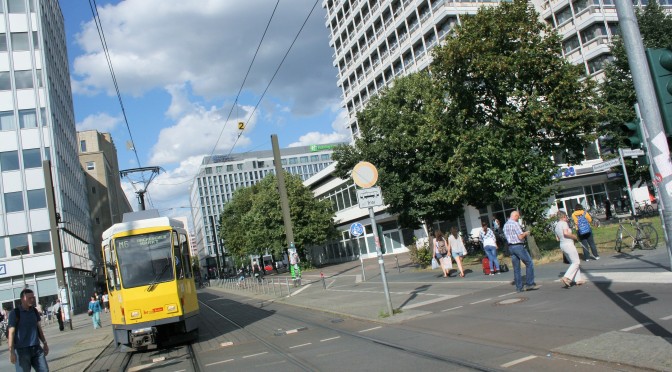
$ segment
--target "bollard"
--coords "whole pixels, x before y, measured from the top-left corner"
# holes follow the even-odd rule
[[[325,290],[327,289],[324,275],[321,271],[320,274],[320,275],[323,286],[324,291]]]
[[[276,295],[276,290],[274,280],[274,279],[273,277],[271,282],[273,290],[273,295],[274,297],[278,295]]]

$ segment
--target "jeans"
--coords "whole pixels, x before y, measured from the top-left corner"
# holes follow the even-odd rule
[[[491,273],[493,270],[493,264],[494,266],[495,271],[499,271],[500,267],[499,266],[499,260],[498,262],[496,247],[494,246],[486,246],[485,245],[484,250],[489,260],[489,266]]]
[[[30,346],[32,347],[20,348],[15,349],[17,360],[15,366],[16,372],[31,372],[31,367],[37,372],[48,372],[49,370],[44,352],[41,346]]]
[[[592,231],[586,235],[580,235],[579,237],[583,251],[583,257],[585,261],[591,257],[588,247],[592,252],[592,257],[599,257],[599,254],[597,250]]]
[[[514,272],[514,279],[517,291],[523,291],[523,286],[521,273],[520,260],[526,265],[526,285],[531,287],[535,285],[534,278],[534,269],[533,262],[524,245],[520,244],[516,245],[509,245]]]

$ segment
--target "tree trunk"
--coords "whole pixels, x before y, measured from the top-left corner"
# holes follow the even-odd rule
[[[530,253],[533,259],[539,259],[541,256],[539,248],[533,235],[529,235],[527,238],[528,245]]]

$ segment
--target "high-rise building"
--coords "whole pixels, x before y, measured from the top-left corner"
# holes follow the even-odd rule
[[[11,306],[18,304],[19,294],[25,284],[32,289],[43,307],[54,303],[59,291],[56,273],[57,261],[53,252],[61,242],[66,281],[69,285],[70,301],[76,311],[83,311],[86,307],[88,295],[94,291],[94,280],[91,274],[94,263],[92,259],[94,250],[84,176],[79,161],[63,18],[58,0],[0,0],[0,194],[0,303]],[[42,165],[44,160],[50,160],[55,198],[55,212],[50,214],[47,203],[48,186],[45,181]],[[52,230],[50,226],[56,226],[56,214],[60,215],[59,228]]]
[[[95,130],[77,131],[77,140],[81,167],[85,170],[88,201],[93,235],[93,244],[95,248],[101,247],[103,232],[114,224],[122,221],[123,214],[134,211],[121,186],[116,147],[109,133],[100,133]],[[96,256],[98,260],[102,259],[100,250],[96,250]]]
[[[218,155],[208,156],[204,158],[194,182],[190,188],[190,200],[194,225],[194,234],[202,267],[206,267],[210,270],[213,263],[206,264],[206,259],[216,257],[215,244],[213,230],[219,221],[219,217],[225,205],[232,197],[235,190],[251,186],[257,183],[270,173],[275,175],[275,169],[272,150],[266,150],[227,155]],[[333,163],[331,156],[333,147],[338,144],[326,144],[287,148],[280,150],[282,168],[292,174],[299,175],[304,181]],[[221,252],[223,247],[218,243]]]

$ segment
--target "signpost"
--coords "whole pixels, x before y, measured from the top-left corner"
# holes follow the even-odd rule
[[[379,187],[373,187],[377,181],[378,175],[377,169],[371,163],[365,162],[360,162],[354,168],[352,172],[352,176],[355,183],[365,190],[357,190],[357,194],[360,208],[368,208],[369,214],[371,220],[379,266],[380,266],[381,278],[383,284],[389,316],[394,316],[384,266],[384,262],[381,249],[380,240],[376,223],[373,207],[384,205],[381,191]],[[360,261],[362,261],[362,271],[364,274],[363,263],[360,253]]]

